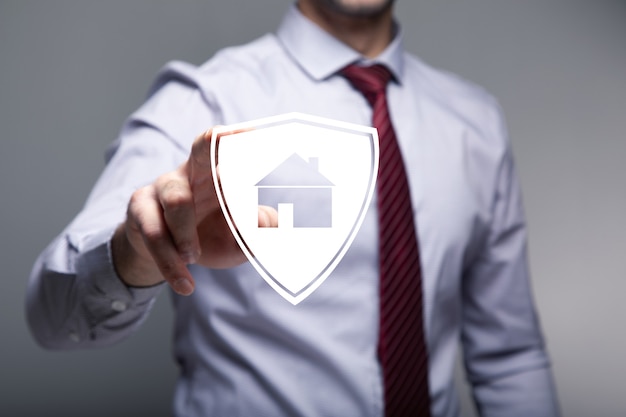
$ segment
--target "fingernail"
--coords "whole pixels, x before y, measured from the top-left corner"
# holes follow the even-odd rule
[[[182,253],[181,254],[181,259],[187,264],[193,264],[195,263],[197,259],[197,255],[195,252],[191,251],[186,251]]]
[[[189,295],[193,293],[194,289],[191,283],[188,279],[184,278],[180,278],[176,280],[175,280],[172,285],[174,289],[178,294],[185,295]]]

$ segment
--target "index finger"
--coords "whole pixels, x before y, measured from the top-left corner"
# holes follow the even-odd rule
[[[199,182],[204,182],[212,178],[213,168],[212,153],[212,147],[215,147],[215,168],[218,164],[218,154],[217,150],[222,137],[240,133],[251,130],[250,128],[246,128],[229,130],[220,130],[226,127],[217,125],[209,129],[197,137],[193,144],[190,157],[189,159],[191,163],[190,172],[190,180],[192,184]]]
[[[190,166],[189,169],[190,182],[194,183],[196,181],[210,179],[212,175],[211,172],[211,142],[214,130],[220,126],[215,126],[200,134],[194,141],[189,159]]]

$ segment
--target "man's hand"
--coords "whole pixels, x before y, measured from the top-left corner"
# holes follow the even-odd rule
[[[177,169],[161,176],[153,183],[136,191],[132,196],[128,208],[126,221],[118,227],[112,239],[112,257],[117,273],[126,284],[132,286],[148,286],[157,284],[165,280],[180,295],[190,295],[194,289],[194,281],[186,265],[195,263],[212,268],[229,268],[247,261],[231,232],[220,208],[211,171],[210,148],[212,129],[196,138],[189,159]],[[277,211],[267,207],[259,207],[258,220],[260,227],[275,227],[277,223]]]

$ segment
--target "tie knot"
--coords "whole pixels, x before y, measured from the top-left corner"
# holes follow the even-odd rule
[[[380,64],[365,67],[352,64],[343,69],[341,73],[351,84],[371,101],[376,96],[384,93],[387,85],[392,76],[390,71],[384,66]]]

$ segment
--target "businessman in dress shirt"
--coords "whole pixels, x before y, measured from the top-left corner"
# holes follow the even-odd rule
[[[548,358],[532,298],[526,258],[526,234],[519,189],[505,128],[497,102],[486,91],[456,76],[431,67],[402,49],[402,31],[393,18],[393,0],[300,0],[289,9],[278,30],[246,45],[224,49],[200,67],[173,61],[161,71],[146,102],[130,116],[107,155],[107,165],[81,212],[39,257],[33,269],[27,296],[28,320],[36,340],[45,347],[68,349],[110,345],[134,333],[148,315],[156,296],[169,286],[175,310],[174,353],[181,370],[172,409],[176,416],[382,416],[384,407],[381,373],[376,351],[378,326],[377,208],[372,204],[350,250],[325,283],[296,307],[285,301],[258,276],[239,249],[219,209],[209,167],[210,127],[295,111],[366,125],[371,124],[372,108],[339,72],[349,63],[385,65],[394,76],[387,89],[390,112],[406,166],[421,255],[431,415],[456,417],[460,412],[452,371],[460,345],[473,395],[481,416],[558,416],[558,406]],[[276,226],[276,211],[259,206],[259,226]]]

